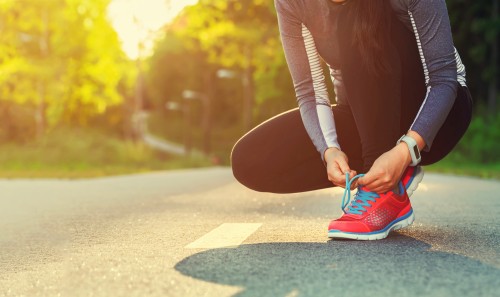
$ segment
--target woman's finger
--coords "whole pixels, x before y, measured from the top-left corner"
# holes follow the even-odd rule
[[[367,189],[371,192],[380,193],[382,189],[383,188],[379,186],[375,186],[377,187],[369,188],[367,186]]]
[[[358,179],[358,182],[360,185],[367,186],[369,185],[374,186],[373,184],[377,179],[377,175],[373,174],[369,171],[363,176]]]
[[[345,177],[340,168],[336,166],[332,169],[331,170],[330,175],[330,179],[335,185],[343,187],[343,186],[345,183]]]
[[[359,184],[366,188],[370,191],[377,192],[387,184],[383,182],[383,181],[376,177],[374,179],[370,179],[367,183],[366,180],[359,181]]]
[[[340,158],[337,162],[343,174],[350,173],[351,170],[350,169],[348,165],[348,164],[345,159],[341,158]]]
[[[378,182],[376,183],[371,184],[373,185],[367,186],[368,190],[378,193],[385,193],[390,190],[392,189],[391,185],[386,183]]]

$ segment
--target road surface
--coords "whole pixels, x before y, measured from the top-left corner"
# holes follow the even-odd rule
[[[326,238],[326,229],[330,220],[340,216],[341,189],[330,189],[304,193],[284,195],[254,192],[236,183],[227,167],[197,170],[186,170],[73,181],[63,180],[0,180],[0,296],[282,296],[500,296],[500,182],[461,177],[427,174],[412,200],[417,219],[411,227],[394,233],[386,240],[365,242],[351,241],[331,241]]]

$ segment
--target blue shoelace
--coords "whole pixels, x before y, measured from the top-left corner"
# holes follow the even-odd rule
[[[341,208],[344,213],[356,214],[360,215],[368,209],[371,205],[369,201],[375,202],[377,198],[381,197],[377,193],[373,192],[368,192],[361,189],[361,187],[358,187],[358,190],[353,199],[352,203],[348,206],[346,211],[346,207],[351,200],[351,184],[358,178],[364,176],[364,174],[360,174],[355,176],[349,181],[349,175],[350,174],[346,173],[346,184],[344,194],[342,199],[342,203]],[[347,202],[346,199],[346,194],[347,196]]]

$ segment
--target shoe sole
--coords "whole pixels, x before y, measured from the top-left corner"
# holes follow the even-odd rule
[[[358,233],[344,232],[333,230],[328,232],[328,237],[331,238],[349,239],[356,240],[378,240],[386,238],[391,231],[399,230],[409,226],[413,223],[415,218],[412,208],[409,213],[404,216],[397,219],[392,222],[385,228],[379,231],[372,232],[368,233]]]
[[[409,198],[418,187],[423,178],[424,174],[424,172],[421,166],[418,166],[416,169],[416,173],[409,182],[409,186],[406,190]]]

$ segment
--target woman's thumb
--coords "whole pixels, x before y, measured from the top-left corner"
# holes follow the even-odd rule
[[[372,180],[372,177],[370,173],[366,173],[366,174],[358,179],[358,184],[363,185],[369,184]]]

